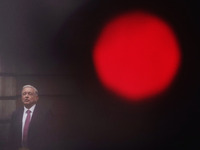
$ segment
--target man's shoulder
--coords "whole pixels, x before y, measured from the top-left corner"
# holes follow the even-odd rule
[[[45,105],[40,104],[36,104],[35,110],[38,110],[42,112],[47,112],[51,111],[51,108],[50,107],[46,107]]]
[[[17,114],[23,112],[24,108],[21,106],[17,108],[15,109],[17,110],[13,111],[13,114]]]
[[[44,105],[37,104],[35,108],[34,113],[39,114],[43,116],[49,115],[47,116],[52,115],[52,113],[51,108],[43,106]]]
[[[13,110],[11,117],[11,120],[14,120],[22,116],[23,114],[23,107],[21,107],[17,108],[14,112]]]

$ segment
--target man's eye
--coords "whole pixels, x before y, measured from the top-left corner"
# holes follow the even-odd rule
[[[26,95],[27,94],[32,96],[34,94],[30,92],[28,93],[22,93],[22,95]]]

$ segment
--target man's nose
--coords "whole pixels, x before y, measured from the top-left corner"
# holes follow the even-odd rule
[[[29,97],[28,93],[27,95],[26,93],[25,97]]]

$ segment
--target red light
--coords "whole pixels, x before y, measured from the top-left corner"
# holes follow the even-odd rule
[[[180,53],[179,46],[176,39],[175,35],[170,27],[161,19],[153,15],[147,13],[141,12],[134,12],[122,15],[114,19],[106,25],[99,37],[94,48],[93,57],[95,68],[99,78],[105,87],[121,96],[126,98],[129,100],[141,100],[148,97],[153,96],[165,90],[169,86],[177,72],[177,70],[180,64]]]

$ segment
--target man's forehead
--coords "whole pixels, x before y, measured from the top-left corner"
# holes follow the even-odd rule
[[[34,91],[34,89],[30,87],[26,87],[24,88],[23,88],[22,92],[27,91]]]

